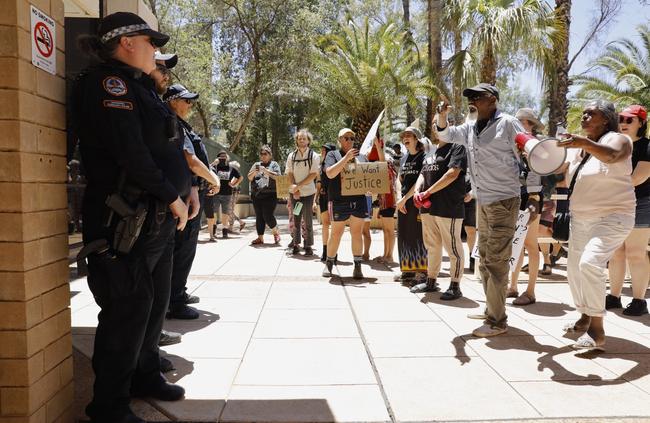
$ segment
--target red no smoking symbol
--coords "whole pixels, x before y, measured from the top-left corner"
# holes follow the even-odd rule
[[[42,56],[46,58],[50,57],[53,51],[53,38],[51,33],[47,26],[43,22],[38,22],[34,28],[34,39],[38,50]]]

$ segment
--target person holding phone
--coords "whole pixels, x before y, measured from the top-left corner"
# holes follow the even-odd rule
[[[341,183],[341,172],[348,166],[352,165],[356,162],[367,162],[366,158],[359,154],[359,150],[355,146],[355,134],[350,128],[342,128],[338,134],[340,150],[330,151],[324,159],[325,172],[328,179],[328,192],[331,227],[330,235],[327,245],[327,257],[322,277],[331,277],[339,246],[346,224],[349,223],[352,242],[352,250],[354,263],[353,278],[362,280],[363,276],[361,267],[363,248],[362,234],[364,222],[368,212],[365,195],[357,195],[347,196],[342,194]]]
[[[569,208],[571,214],[567,271],[567,277],[576,308],[582,316],[574,323],[567,324],[564,329],[568,332],[576,332],[584,334],[572,346],[577,349],[589,349],[604,350],[605,343],[604,318],[605,313],[606,273],[607,265],[616,250],[622,245],[634,226],[636,201],[632,177],[632,142],[629,136],[618,133],[618,116],[612,103],[597,99],[585,105],[582,115],[581,126],[584,135],[568,134],[557,144],[566,148],[580,150],[559,171],[569,171],[567,180],[571,180]]]
[[[272,151],[269,145],[263,145],[260,150],[260,161],[254,164],[248,174],[248,179],[251,183],[251,195],[255,211],[256,219],[257,238],[252,241],[250,245],[256,245],[263,244],[263,238],[266,226],[270,228],[274,237],[274,242],[276,245],[280,243],[280,236],[276,218],[274,214],[277,203],[277,196],[276,179],[281,173],[281,169],[278,163],[272,160]]]
[[[230,220],[231,204],[233,189],[240,184],[243,178],[239,171],[230,165],[228,155],[226,151],[220,151],[217,156],[217,160],[212,164],[216,173],[219,178],[221,183],[218,191],[213,197],[213,213],[218,211],[221,206],[222,235],[224,239],[228,238],[228,229]],[[208,219],[208,229],[212,240],[215,237],[216,225],[216,220],[213,214],[213,219]]]

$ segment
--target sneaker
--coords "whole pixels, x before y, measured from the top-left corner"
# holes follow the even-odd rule
[[[353,278],[356,279],[363,279],[364,276],[363,275],[360,262],[356,262],[354,263]]]
[[[222,231],[222,237],[225,239],[229,238],[228,237],[228,230],[225,228],[223,228]]]
[[[292,254],[294,255],[298,255],[300,252],[300,247],[299,247],[295,245],[292,248]]]
[[[451,287],[451,286],[441,295],[440,299],[445,301],[454,300],[462,297],[462,293],[459,287]]]
[[[333,261],[327,259],[325,263],[325,267],[322,273],[322,276],[325,277],[331,277],[333,276],[332,272],[333,266]]]
[[[167,320],[168,319],[193,320],[198,319],[200,315],[196,309],[192,307],[188,306],[184,304],[179,305],[181,306],[176,306],[171,309],[166,315]]]
[[[507,326],[503,327],[493,326],[489,324],[485,324],[480,327],[474,330],[472,334],[477,337],[484,338],[491,337],[503,334],[507,332]]]
[[[401,282],[403,282],[411,280],[415,277],[415,273],[413,272],[403,272],[399,275],[397,275],[394,277],[394,281]]]
[[[185,293],[184,295],[184,299],[183,299],[185,304],[195,304],[200,302],[200,297],[193,295],[192,295]]]
[[[410,290],[411,293],[435,292],[436,292],[440,290],[440,289],[435,279],[427,279],[427,281],[425,282],[414,285]]]
[[[182,339],[182,335],[179,333],[163,330],[162,329],[158,345],[161,346],[165,346],[172,345],[180,343]]]
[[[310,247],[305,247],[304,250],[304,255],[307,256],[313,256],[314,254],[314,252],[312,248]]]
[[[605,307],[607,310],[614,309],[622,308],[622,305],[620,297],[617,297],[607,293],[606,298],[606,303]]]
[[[647,302],[643,299],[636,299],[634,298],[626,307],[622,314],[632,316],[640,316],[648,313]]]

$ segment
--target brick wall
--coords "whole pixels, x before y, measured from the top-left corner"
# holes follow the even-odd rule
[[[3,0],[0,21],[0,423],[39,422],[73,422],[71,407],[73,399],[68,269],[66,177],[64,18],[63,0],[32,0],[31,3],[56,21],[57,75],[52,75],[31,65],[30,4],[27,0]]]

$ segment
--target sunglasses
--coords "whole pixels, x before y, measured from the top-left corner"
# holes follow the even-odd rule
[[[183,99],[186,103],[190,105],[193,104],[193,100],[189,99]]]
[[[636,118],[632,117],[622,116],[619,115],[619,123],[621,124],[625,123],[626,124],[631,124],[634,120]]]
[[[479,100],[483,98],[486,98],[490,95],[486,93],[482,93],[484,94],[472,94],[468,96],[467,95],[468,101],[474,101]]]

